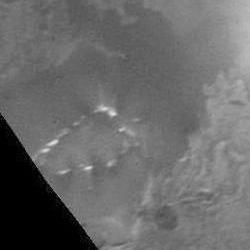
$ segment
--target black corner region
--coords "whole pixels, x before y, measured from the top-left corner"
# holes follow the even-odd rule
[[[61,249],[61,247],[71,249],[84,249],[88,250],[97,249],[81,226],[49,186],[36,167],[15,134],[5,120],[1,114],[0,119],[2,151],[2,176],[6,179],[1,182],[5,183],[3,203],[5,212],[4,213],[7,224],[4,231],[4,238],[7,237],[14,240],[8,241],[9,247],[17,243],[19,248],[37,248],[46,249],[50,248]]]

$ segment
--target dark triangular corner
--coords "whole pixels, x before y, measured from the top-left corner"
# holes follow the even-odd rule
[[[57,249],[62,246],[64,248],[69,247],[75,249],[96,249],[96,248],[85,232],[82,227],[59,199],[46,182],[17,137],[1,114],[0,119],[2,151],[2,176],[4,176],[6,183],[4,188],[6,199],[8,219],[8,226],[14,227],[9,231],[15,235],[13,236],[18,242],[19,247],[23,244],[27,246],[51,247],[55,246]]]

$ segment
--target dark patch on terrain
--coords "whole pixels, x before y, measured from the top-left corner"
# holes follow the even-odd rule
[[[154,214],[154,221],[156,224],[159,230],[167,231],[171,231],[175,229],[178,225],[178,217],[177,213],[171,206],[167,205],[162,205]]]

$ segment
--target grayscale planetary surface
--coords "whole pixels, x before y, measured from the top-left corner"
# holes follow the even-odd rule
[[[21,1],[0,1],[0,111],[19,139],[45,179],[82,226],[99,249],[154,249],[222,250],[250,249],[249,199],[246,194],[249,186],[245,180],[249,174],[250,159],[247,153],[250,149],[249,102],[250,91],[248,70],[250,63],[250,5],[247,0],[234,1],[170,0],[57,0]]]

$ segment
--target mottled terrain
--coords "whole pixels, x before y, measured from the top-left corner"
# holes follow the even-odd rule
[[[248,235],[250,231],[248,186],[249,172],[249,106],[248,39],[248,4],[241,0],[238,5],[222,2],[156,0],[148,1],[102,1],[60,0],[23,1],[0,1],[0,111],[12,128],[48,183],[100,249],[198,249],[247,250],[250,246]]]

